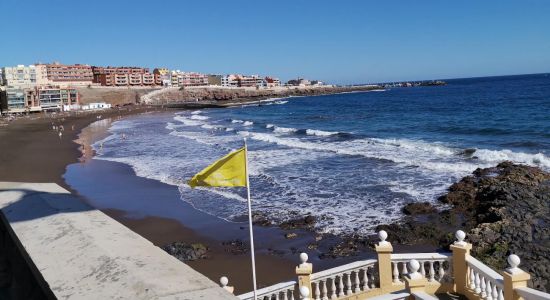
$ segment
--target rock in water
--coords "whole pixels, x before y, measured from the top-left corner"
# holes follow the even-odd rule
[[[413,203],[410,203],[406,205],[403,209],[403,213],[407,215],[419,215],[433,213],[437,211],[437,210],[431,203],[427,202],[417,202]]]
[[[202,244],[198,243],[188,244],[181,242],[175,242],[162,247],[166,252],[175,257],[181,261],[192,261],[200,259],[204,259],[207,258],[208,247]]]

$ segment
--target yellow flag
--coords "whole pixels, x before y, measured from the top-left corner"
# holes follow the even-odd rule
[[[240,149],[230,153],[225,156],[204,169],[195,175],[188,183],[192,187],[201,186],[224,187],[246,187],[246,149],[244,147]]]

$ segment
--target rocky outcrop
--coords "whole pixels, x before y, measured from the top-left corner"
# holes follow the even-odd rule
[[[390,235],[389,239],[399,243],[411,244],[428,243],[447,247],[453,239],[450,233],[460,228],[467,231],[467,238],[473,245],[472,254],[496,270],[505,269],[507,255],[516,253],[522,260],[521,267],[532,275],[531,285],[536,289],[550,290],[550,174],[534,167],[514,164],[510,162],[504,162],[492,168],[477,169],[474,173],[451,186],[448,193],[439,199],[442,203],[449,204],[452,208],[420,217],[408,216],[402,222],[380,226],[376,229],[385,229]]]
[[[147,97],[147,103],[167,105],[180,103],[193,102],[200,102],[223,104],[226,102],[252,101],[270,98],[274,98],[294,96],[308,96],[338,93],[356,91],[367,91],[380,87],[372,86],[340,87],[325,86],[327,87],[292,87],[284,88],[280,87],[271,89],[232,88],[212,87],[200,87],[177,89],[171,88],[152,93]]]
[[[208,258],[208,247],[200,243],[188,244],[181,242],[175,242],[162,247],[163,251],[164,250],[169,254],[175,257],[181,261],[191,261]]]

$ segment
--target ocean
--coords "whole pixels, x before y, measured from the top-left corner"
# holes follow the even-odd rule
[[[120,162],[131,166],[138,176],[153,179],[178,187],[181,200],[204,212],[230,222],[242,222],[246,215],[246,191],[240,188],[190,189],[186,183],[194,174],[230,151],[242,147],[244,137],[248,141],[253,209],[276,223],[310,214],[317,217],[316,231],[337,234],[372,234],[376,225],[392,222],[402,217],[401,209],[405,203],[427,201],[441,207],[437,200],[451,184],[470,174],[477,168],[492,167],[505,159],[550,170],[550,75],[544,74],[448,80],[446,86],[399,88],[377,91],[267,100],[253,105],[231,108],[144,114],[114,122],[109,129],[110,136],[94,144],[97,154],[96,159]]]

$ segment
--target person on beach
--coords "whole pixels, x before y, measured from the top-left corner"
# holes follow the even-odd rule
[[[62,137],[62,133],[63,132],[59,131],[59,135],[58,133],[60,140]]]

